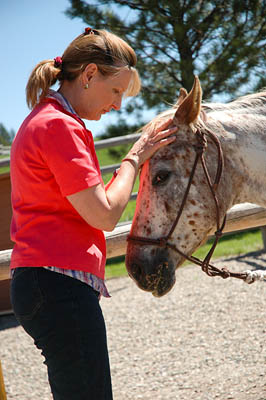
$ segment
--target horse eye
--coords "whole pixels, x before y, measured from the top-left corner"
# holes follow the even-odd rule
[[[159,171],[153,179],[152,181],[152,185],[155,186],[164,184],[168,179],[170,175],[170,171]]]

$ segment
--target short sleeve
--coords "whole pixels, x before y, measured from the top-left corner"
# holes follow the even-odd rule
[[[87,188],[98,184],[102,182],[98,163],[94,147],[92,136],[81,124],[71,117],[64,119],[54,119],[49,122],[43,144],[44,151],[43,155],[47,163],[47,165],[54,177],[58,185],[63,196],[66,196],[78,192]]]

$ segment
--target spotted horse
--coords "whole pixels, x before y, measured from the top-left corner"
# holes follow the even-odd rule
[[[174,286],[176,270],[186,259],[201,266],[202,270],[211,276],[234,277],[242,279],[250,283],[255,280],[255,274],[251,278],[252,270],[241,273],[232,273],[225,268],[219,269],[209,263],[225,223],[226,213],[233,205],[250,201],[266,208],[266,91],[245,96],[226,104],[214,103],[202,104],[202,92],[199,79],[195,77],[193,87],[189,94],[182,87],[177,103],[170,109],[160,114],[142,129],[144,133],[170,117],[173,117],[173,123],[178,127],[177,138],[173,143],[160,149],[154,156],[143,165],[140,175],[140,184],[135,213],[127,245],[126,264],[129,275],[141,289],[151,292],[154,296],[161,297]],[[214,244],[203,261],[193,256],[193,252],[206,241],[210,233],[216,230]],[[265,279],[266,272],[260,271],[259,279]]]

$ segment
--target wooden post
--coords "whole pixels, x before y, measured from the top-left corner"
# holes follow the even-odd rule
[[[7,400],[5,388],[4,383],[3,374],[1,364],[1,360],[0,362],[0,400]]]
[[[261,227],[262,239],[263,240],[264,252],[266,249],[266,226],[262,226],[264,227]]]

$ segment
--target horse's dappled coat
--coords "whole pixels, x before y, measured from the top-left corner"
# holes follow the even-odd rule
[[[157,121],[172,115],[178,128],[177,140],[170,145],[161,149],[143,166],[140,177],[140,185],[135,214],[130,235],[148,238],[160,238],[167,235],[180,206],[192,167],[197,143],[195,133],[197,129],[208,128],[219,138],[224,154],[224,169],[217,192],[221,219],[234,204],[245,202],[251,202],[266,206],[266,168],[266,92],[246,96],[228,104],[211,104],[201,105],[201,89],[198,80],[189,95],[181,91],[181,98],[175,107],[156,118],[150,123],[156,125]],[[170,240],[187,255],[192,254],[207,238],[214,229],[216,221],[215,206],[204,176],[202,168],[198,164],[192,183],[184,210]],[[168,292],[175,283],[175,270],[185,259],[171,249],[155,246],[140,246],[129,240],[126,261],[129,274],[141,288],[151,292],[156,296],[161,296]],[[217,149],[209,139],[206,151],[206,162],[213,182],[217,166]]]

